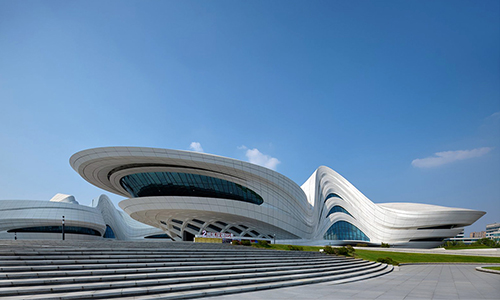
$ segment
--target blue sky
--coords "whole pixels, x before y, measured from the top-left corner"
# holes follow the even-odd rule
[[[482,210],[488,213],[465,232],[484,230],[486,224],[500,221],[500,1],[103,1],[0,1],[0,100],[2,112],[0,120],[0,199],[25,199],[48,200],[58,192],[74,195],[80,203],[88,205],[93,198],[104,192],[84,181],[68,164],[69,157],[80,150],[105,146],[141,146],[189,150],[192,142],[199,143],[205,152],[265,164],[301,184],[321,165],[329,166],[344,176],[374,202],[415,202]],[[107,193],[116,204],[123,198]]]

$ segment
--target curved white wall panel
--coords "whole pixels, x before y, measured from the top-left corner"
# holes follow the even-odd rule
[[[89,207],[78,204],[74,197],[69,195],[58,194],[49,201],[19,200],[0,200],[0,239],[14,239],[17,235],[17,239],[62,239],[62,216],[65,220],[65,238],[82,240],[97,239],[103,239],[107,225],[112,228],[116,238],[122,240],[141,239],[153,235],[164,234],[161,230],[143,224],[132,219],[127,215],[117,210],[106,196],[102,195],[94,201],[95,207]]]
[[[443,238],[455,236],[465,226],[470,225],[485,213],[479,211],[430,205],[406,203],[374,204],[339,174],[327,167],[320,166],[301,187],[286,177],[272,170],[249,163],[219,156],[195,152],[163,149],[128,147],[108,147],[81,151],[71,157],[70,164],[85,180],[107,191],[131,198],[121,201],[119,206],[135,220],[159,228],[175,240],[190,239],[204,230],[231,233],[237,236],[255,238],[270,238],[274,236],[279,240],[300,244],[337,244],[356,243],[379,244],[383,242],[397,245],[418,246],[432,246],[440,243]]]
[[[101,195],[96,199],[92,199],[92,207],[95,207],[101,214],[105,224],[112,228],[116,239],[123,240],[127,240],[142,239],[151,236],[165,233],[157,228],[146,225],[135,220],[123,212],[116,209],[109,198],[105,195]]]
[[[366,235],[369,240],[364,242],[379,244],[383,242],[403,246],[432,246],[439,245],[444,238],[455,236],[466,226],[471,224],[485,214],[484,212],[467,209],[443,207],[432,205],[409,203],[394,203],[376,204],[372,202],[343,177],[328,167],[321,166],[301,187],[308,193],[308,199],[313,199],[317,217],[319,221],[314,240],[318,241],[324,239],[325,232],[335,223],[339,221],[349,222]],[[338,211],[327,215],[333,206],[341,207],[350,214]],[[332,194],[337,195],[327,199],[327,196]],[[346,243],[341,240],[335,240],[339,243]]]

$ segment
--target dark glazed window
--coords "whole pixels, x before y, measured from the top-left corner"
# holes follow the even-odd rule
[[[166,234],[159,234],[155,235],[152,235],[144,237],[146,239],[161,239],[165,238],[166,239],[170,239],[170,236]]]
[[[196,226],[189,223],[188,222],[187,227],[197,232],[201,229],[200,228]]]
[[[115,239],[116,237],[114,233],[114,232],[110,226],[106,224],[106,229],[103,237],[106,238],[110,238]]]
[[[329,199],[334,197],[337,198],[344,199],[337,194],[335,193],[331,193],[326,196],[328,197],[326,197],[324,202],[325,202]]]
[[[120,179],[121,186],[133,197],[164,196],[189,196],[230,199],[260,205],[264,202],[261,196],[252,190],[235,183],[221,179],[195,174],[171,172],[152,172],[150,173],[140,173],[128,175]]]
[[[338,221],[331,226],[324,235],[324,240],[352,240],[367,241],[371,240],[360,230],[355,226],[348,222],[344,221]]]
[[[233,226],[234,227],[230,227],[229,229],[237,233],[237,234],[241,234],[242,232],[243,231],[238,228]]]
[[[9,230],[7,232],[28,232],[51,233],[62,233],[62,226],[42,226],[38,227],[21,228]],[[101,236],[101,234],[96,230],[90,228],[71,226],[65,226],[65,233],[70,234],[79,234],[86,235]]]
[[[336,205],[332,207],[328,213],[326,217],[327,217],[332,214],[338,212],[344,213],[347,214],[352,217],[352,215],[346,210],[342,207],[337,205]]]
[[[342,200],[344,199],[337,194],[335,193],[331,193],[329,194],[325,197],[324,203],[325,205],[327,201],[331,198],[338,198]],[[325,206],[324,204],[322,208],[321,207],[320,216],[321,216],[324,210]],[[328,216],[330,214],[329,212]]]
[[[208,228],[213,230],[217,232],[220,232],[222,229],[218,227],[211,224],[207,226]]]

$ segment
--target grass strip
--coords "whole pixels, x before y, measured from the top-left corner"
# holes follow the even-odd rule
[[[270,244],[269,247],[264,247],[265,249],[284,250],[290,250],[289,245],[279,244]],[[325,247],[315,246],[297,246],[299,247],[303,250],[300,251],[311,251],[318,252],[319,250],[324,248]],[[256,245],[252,245],[255,247],[260,248]]]
[[[486,248],[490,249],[494,249],[494,248],[486,246],[487,245],[459,245],[455,246],[445,246],[444,248],[448,250],[466,249],[486,249]]]
[[[379,258],[383,258],[388,257],[400,263],[500,263],[500,257],[491,257],[473,256],[457,255],[435,254],[407,253],[383,251],[359,250],[359,248],[356,252],[356,257],[361,258],[366,260],[375,261]]]
[[[493,270],[500,271],[500,267],[483,267],[484,269],[488,269]]]

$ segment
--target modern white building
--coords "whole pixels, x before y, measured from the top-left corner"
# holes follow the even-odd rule
[[[72,195],[57,194],[49,201],[21,200],[0,200],[0,239],[62,239],[62,226],[64,216],[64,231],[65,239],[72,240],[95,240],[104,238],[124,240],[129,240],[164,237],[164,233],[157,228],[148,226],[132,219],[125,213],[116,209],[108,197],[103,195],[93,200],[91,207],[80,205]]]
[[[437,246],[446,238],[455,236],[486,213],[468,209],[411,203],[394,203],[376,204],[372,202],[343,177],[328,167],[320,166],[301,187],[275,171],[246,162],[214,155],[196,152],[136,147],[107,147],[85,150],[74,154],[70,160],[71,166],[88,182],[107,191],[129,198],[120,202],[119,206],[135,220],[160,229],[174,241],[189,240],[205,231],[210,232],[232,233],[236,237],[275,239],[284,243],[317,245],[334,244],[373,244],[388,243],[396,246],[427,247]]]

